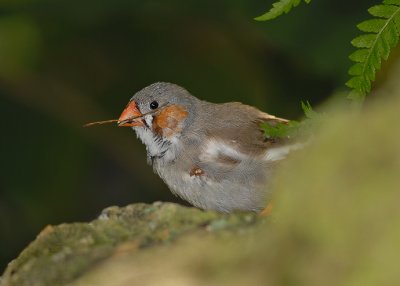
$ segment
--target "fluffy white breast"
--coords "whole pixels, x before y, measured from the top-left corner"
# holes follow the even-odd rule
[[[156,134],[152,129],[153,119],[153,115],[148,115],[144,117],[147,127],[133,127],[133,129],[136,133],[138,137],[146,147],[148,159],[149,163],[153,163],[154,159],[158,160],[160,164],[171,161],[175,159],[177,151],[179,148],[179,141],[177,135],[167,139],[161,136]]]

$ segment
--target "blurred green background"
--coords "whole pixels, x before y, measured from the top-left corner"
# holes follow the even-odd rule
[[[343,87],[350,62],[347,57],[353,49],[348,42],[358,34],[355,25],[368,17],[367,8],[378,1],[315,0],[309,5],[301,5],[289,14],[271,22],[257,22],[252,19],[269,9],[272,1],[246,1],[242,0],[208,1],[142,1],[122,0],[118,1],[14,0],[1,0],[0,5],[0,110],[1,114],[0,231],[0,270],[26,246],[45,225],[66,222],[90,220],[97,216],[102,209],[111,205],[123,205],[134,202],[177,201],[146,163],[145,150],[129,129],[106,125],[83,129],[82,124],[93,121],[117,118],[131,96],[141,88],[156,81],[168,81],[182,85],[198,97],[214,102],[241,101],[278,116],[293,119],[301,117],[300,100],[307,100],[316,105]]]

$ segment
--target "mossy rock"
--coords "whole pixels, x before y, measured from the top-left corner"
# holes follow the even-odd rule
[[[243,235],[217,234],[210,236],[184,235],[172,245],[151,248],[139,253],[132,253],[97,266],[85,275],[74,281],[73,286],[96,285],[126,286],[131,285],[317,285],[400,285],[398,258],[400,251],[400,214],[399,210],[400,194],[400,128],[394,127],[400,117],[400,90],[397,98],[388,98],[374,103],[359,114],[336,113],[323,124],[321,132],[306,149],[295,154],[280,167],[275,178],[274,187],[275,194],[273,215],[267,219],[267,223],[254,224]]]
[[[99,218],[89,223],[80,223],[64,224],[46,227],[30,245],[22,252],[18,258],[10,263],[6,270],[0,283],[1,286],[10,285],[26,286],[45,285],[63,285],[76,279],[97,265],[107,260],[112,260],[127,253],[135,253],[141,250],[155,245],[170,244],[180,235],[193,232],[207,234],[223,230],[228,231],[240,226],[244,228],[256,222],[256,214],[240,214],[229,216],[209,211],[204,211],[175,204],[158,202],[151,205],[145,204],[133,204],[123,208],[111,207],[104,210]]]
[[[359,114],[349,113],[335,113],[326,121],[310,145],[292,156],[279,167],[274,182],[274,210],[271,217],[261,218],[254,214],[240,214],[224,215],[171,204],[134,205],[123,208],[109,208],[99,219],[89,223],[68,224],[46,228],[31,245],[27,247],[15,261],[11,262],[3,276],[0,286],[17,285],[122,286],[129,285],[354,285],[400,285],[398,258],[400,251],[400,127],[396,126],[400,115],[400,88],[397,83],[393,96],[374,102]]]

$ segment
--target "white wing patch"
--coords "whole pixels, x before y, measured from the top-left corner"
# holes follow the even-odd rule
[[[230,158],[234,161],[241,161],[247,158],[248,157],[244,154],[240,152],[233,147],[220,140],[213,139],[209,139],[204,148],[204,152],[198,157],[202,161],[211,162],[215,162],[219,161],[219,158],[224,157]]]
[[[306,145],[302,143],[299,143],[295,144],[277,147],[269,149],[267,151],[265,154],[263,159],[266,161],[278,161],[283,159],[292,151],[297,150],[302,148]]]
[[[247,155],[242,153],[236,149],[233,144],[237,142],[232,142],[232,146],[223,141],[214,139],[209,139],[205,146],[204,151],[199,158],[201,161],[210,162],[219,162],[221,157],[225,158],[229,158],[233,161],[240,162],[250,158],[251,155]],[[287,145],[268,149],[265,153],[258,158],[263,161],[278,161],[284,159],[292,151],[297,150],[302,148],[306,145],[302,143],[298,143],[296,144]]]

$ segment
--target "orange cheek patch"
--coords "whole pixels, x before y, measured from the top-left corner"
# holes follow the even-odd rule
[[[157,133],[167,138],[172,136],[178,132],[180,132],[182,128],[181,123],[188,115],[188,112],[182,106],[176,105],[172,105],[162,109],[155,117],[153,121],[153,130]]]

